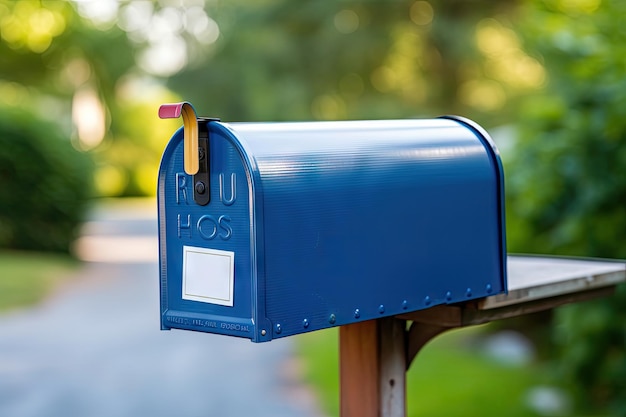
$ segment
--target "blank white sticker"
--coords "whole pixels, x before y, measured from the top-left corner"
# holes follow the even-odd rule
[[[183,262],[182,297],[184,299],[233,307],[234,280],[234,252],[186,246],[183,246]]]

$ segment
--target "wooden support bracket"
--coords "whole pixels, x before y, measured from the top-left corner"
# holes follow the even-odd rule
[[[342,326],[339,330],[340,352],[340,417],[406,417],[406,371],[422,347],[436,336],[447,330],[490,322],[496,320],[514,317],[550,309],[567,304],[611,295],[618,283],[626,281],[626,266],[622,262],[519,257],[509,257],[509,293],[453,305],[444,305],[396,316]]]

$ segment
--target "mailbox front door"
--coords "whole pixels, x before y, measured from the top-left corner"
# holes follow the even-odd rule
[[[251,177],[242,163],[242,153],[227,137],[213,132],[209,135],[208,122],[200,122],[199,146],[200,150],[200,169],[196,175],[188,175],[183,168],[183,130],[178,131],[165,151],[159,177],[159,220],[161,272],[161,329],[179,328],[190,330],[206,331],[256,339],[254,311],[255,305],[256,272],[254,266],[254,250],[253,209],[249,181]],[[235,275],[253,278],[250,280],[236,280]]]

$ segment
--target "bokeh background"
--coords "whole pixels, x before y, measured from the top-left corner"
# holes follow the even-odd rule
[[[88,210],[104,198],[154,197],[160,153],[180,121],[157,119],[157,109],[161,103],[190,100],[201,115],[236,121],[331,120],[430,117],[446,114],[462,114],[488,129],[500,147],[506,174],[508,251],[626,259],[626,25],[626,3],[615,0],[457,0],[300,2],[285,0],[172,0],[22,1],[0,0],[0,294],[0,310],[35,304],[53,288],[55,279],[42,286],[18,277],[17,253],[28,253],[23,264],[70,252]],[[480,330],[481,337],[514,330],[531,346],[532,356],[519,372],[508,368],[500,378],[523,380],[532,369],[529,386],[541,384],[555,388],[539,394],[557,399],[554,407],[517,408],[515,415],[626,415],[626,289],[622,286],[614,297],[494,325]],[[316,339],[303,339],[301,355],[314,364],[306,375],[328,414],[336,414],[335,388],[336,358],[316,358],[316,353],[336,351],[336,334],[326,333]],[[464,372],[478,372],[477,379],[497,378],[500,371],[481,376],[480,369],[464,369],[462,363],[488,363],[475,348],[477,335],[473,333],[440,346],[441,352],[458,343],[464,346],[442,360]],[[465,383],[462,394],[483,406],[485,402]],[[442,415],[473,415],[469,408],[444,411]],[[410,408],[411,415],[422,415],[418,405]],[[474,390],[492,389],[479,385]]]

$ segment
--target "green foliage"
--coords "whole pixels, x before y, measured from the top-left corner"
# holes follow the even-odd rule
[[[540,415],[531,408],[528,400],[531,389],[545,383],[546,371],[538,365],[520,367],[504,364],[482,354],[479,349],[472,349],[466,344],[468,335],[479,333],[481,329],[471,328],[456,331],[439,336],[431,342],[419,353],[407,374],[408,398],[409,417],[432,416],[448,417],[455,416],[490,416],[531,417]]]
[[[476,45],[476,24],[496,15],[507,25],[505,13],[514,17],[517,1],[489,2],[485,1],[349,2],[294,2],[286,0],[273,0],[256,3],[235,1],[206,7],[220,25],[220,37],[212,54],[206,59],[198,61],[170,79],[167,83],[204,113],[230,121],[262,120],[260,121],[398,118],[458,113],[492,123],[505,118],[511,108],[505,96],[512,100],[520,91],[497,77],[489,76],[489,62]],[[470,99],[479,84],[488,79],[502,99],[488,108],[482,105],[494,97],[488,94],[485,100]]]
[[[538,365],[519,367],[503,364],[481,354],[480,350],[470,348],[470,341],[482,332],[480,327],[474,327],[446,333],[438,337],[424,347],[407,373],[407,394],[408,416],[414,417],[425,416],[518,416],[531,417],[537,415],[528,405],[527,398],[530,389],[546,382],[547,371]],[[305,378],[319,396],[324,412],[331,416],[339,415],[338,333],[336,328],[304,334],[297,337],[299,351],[304,363]]]
[[[538,27],[528,33],[536,51],[541,54],[552,79],[545,95],[531,100],[519,118],[520,140],[514,163],[508,167],[507,183],[510,199],[512,238],[510,243],[513,250],[626,258],[626,212],[623,205],[626,200],[626,98],[626,80],[623,75],[626,69],[626,34],[619,19],[609,18],[626,14],[626,4],[609,1],[593,13],[572,17],[551,8],[538,11],[531,17]]]
[[[88,156],[73,149],[68,139],[61,135],[57,127],[30,114],[8,109],[1,109],[0,117],[0,247],[17,249],[44,250],[67,252],[74,237],[76,229],[84,214],[88,198],[91,194],[91,162]]]
[[[53,122],[78,149],[91,152],[96,164],[96,191],[103,196],[145,195],[154,193],[158,163],[167,139],[177,124],[159,120],[156,115],[159,103],[163,101],[175,101],[179,98],[148,77],[148,81],[142,82],[145,74],[137,68],[136,60],[144,45],[130,40],[127,33],[116,24],[116,16],[104,23],[84,17],[77,11],[82,7],[94,6],[92,2],[56,1],[52,0],[24,1],[0,0],[0,106],[16,109],[27,109],[35,115]],[[81,124],[88,126],[85,132],[80,128]],[[155,7],[154,14],[163,8]],[[121,6],[127,7],[132,6],[124,2]],[[144,117],[148,111],[152,117]],[[162,128],[166,134],[160,134]]]
[[[581,1],[577,2],[535,1],[529,9],[525,25],[520,31],[525,34],[528,45],[543,61],[551,78],[545,94],[528,101],[518,120],[520,137],[514,160],[507,167],[507,203],[509,250],[519,252],[532,252],[626,259],[626,174],[626,77],[626,36],[620,16],[626,15],[626,4],[618,1]],[[563,358],[561,363],[564,377],[575,387],[582,410],[610,410],[617,415],[626,416],[626,292],[623,287],[614,298],[584,305],[574,305],[557,312],[558,331],[556,341],[562,348]]]
[[[521,2],[517,0],[495,2],[481,1],[308,2],[303,4],[285,0],[206,2],[203,11],[197,2],[154,0],[142,2],[115,2],[117,11],[109,16],[90,2],[42,0],[26,1],[0,0],[0,103],[11,107],[48,108],[45,116],[57,122],[78,148],[91,151],[96,162],[95,183],[98,194],[105,196],[127,196],[153,194],[156,170],[163,149],[177,121],[160,121],[155,116],[159,103],[184,99],[192,101],[201,114],[219,116],[225,121],[397,118],[457,113],[489,125],[510,120],[512,105],[520,94],[541,85],[542,66],[523,54],[511,26]],[[519,61],[534,62],[534,71],[509,71]],[[81,119],[86,124],[95,123],[99,133],[91,135],[81,129]],[[496,39],[484,46],[477,39]],[[500,54],[495,48],[515,53]]]
[[[12,251],[1,250],[0,255],[0,312],[22,307],[27,307],[41,301],[45,297],[49,295],[52,290],[62,282],[77,265],[76,261],[67,255]]]
[[[617,294],[609,299],[570,306],[556,312],[555,342],[561,349],[559,360],[560,370],[564,380],[568,382],[582,411],[588,413],[602,410],[616,416],[626,416],[626,285],[618,288]]]
[[[299,335],[295,338],[299,356],[303,362],[303,375],[306,381],[317,395],[319,402],[324,413],[329,416],[339,416],[339,359],[338,354],[339,350],[338,329],[334,328]]]

